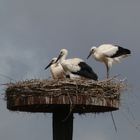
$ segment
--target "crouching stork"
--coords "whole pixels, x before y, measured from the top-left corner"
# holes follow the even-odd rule
[[[60,53],[56,61],[57,62],[59,61],[63,68],[66,74],[67,75],[71,76],[71,74],[73,75],[82,77],[95,80],[98,80],[98,76],[97,75],[88,64],[85,63],[84,60],[83,60],[79,58],[66,59],[67,55],[68,55],[68,51],[66,49],[62,49],[60,52]]]

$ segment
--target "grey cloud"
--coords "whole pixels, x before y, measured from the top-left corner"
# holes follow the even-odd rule
[[[116,43],[123,47],[128,48],[132,50],[132,56],[126,59],[120,64],[114,65],[111,71],[111,75],[122,74],[121,78],[127,77],[129,83],[133,83],[137,88],[139,85],[139,71],[140,67],[138,62],[140,49],[139,45],[140,27],[140,1],[138,0],[88,0],[39,0],[1,0],[0,5],[0,74],[5,74],[16,80],[20,80],[28,78],[46,78],[50,76],[50,71],[44,71],[44,68],[52,58],[58,56],[59,50],[66,47],[69,51],[69,57],[78,57],[82,58],[93,67],[99,75],[100,79],[104,79],[105,72],[104,65],[92,59],[86,60],[90,47],[94,45],[97,46],[103,43]],[[92,117],[85,121],[86,117],[82,119],[77,115],[75,124],[74,139],[82,139],[86,133],[90,135],[84,137],[87,139],[91,139],[92,135],[96,135],[94,138],[101,139],[99,138],[110,139],[126,139],[131,140],[133,136],[136,140],[139,139],[138,133],[133,126],[130,126],[129,122],[123,122],[122,119],[121,112],[115,112],[117,121],[118,124],[127,125],[119,127],[119,136],[115,135],[110,120],[106,122],[106,118],[102,117],[101,120],[97,119],[91,127],[90,123],[93,121]],[[2,136],[3,140],[12,139],[25,139],[29,137],[29,139],[38,139],[37,137],[33,137],[26,130],[27,128],[24,124],[24,129],[19,127],[26,122],[26,119],[21,116],[19,118],[17,113],[14,117],[19,119],[16,124],[16,118],[13,125],[13,117],[11,112],[7,112],[4,103],[0,110],[0,136]],[[51,119],[40,119],[40,128],[41,130],[41,125],[47,132],[40,130],[40,137],[45,140],[48,135],[50,139],[50,135],[51,129],[50,124],[47,128],[46,124],[50,123]],[[135,105],[129,104],[130,98],[126,101],[129,107],[134,111],[135,116],[139,116],[134,107],[138,110],[138,98],[134,98]],[[36,114],[29,123],[29,128],[32,129],[31,133],[36,133],[39,129],[34,129],[37,119]],[[9,80],[3,80],[2,76],[0,76],[0,84]],[[17,136],[15,131],[18,130],[23,137]],[[26,131],[28,136],[23,136],[22,131]],[[98,127],[98,134],[102,131],[101,136],[97,134],[96,127]],[[135,91],[137,97],[139,97],[138,91]],[[89,127],[90,132],[85,131]],[[110,128],[110,132],[108,132],[106,128]],[[99,123],[103,119],[103,124]],[[8,133],[3,133],[6,129]],[[83,127],[84,129],[83,133],[81,133]],[[127,136],[124,134],[130,132]],[[11,133],[9,129],[13,129]],[[122,111],[125,108],[121,108]],[[19,123],[21,118],[20,126]],[[89,126],[86,125],[88,122]]]

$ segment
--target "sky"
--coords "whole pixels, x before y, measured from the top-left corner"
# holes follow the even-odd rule
[[[111,71],[111,76],[118,74],[122,75],[119,78],[125,79],[126,77],[129,86],[127,91],[122,94],[120,110],[113,113],[118,130],[116,134],[111,118],[110,113],[100,114],[97,115],[93,114],[88,114],[80,116],[75,113],[74,124],[74,130],[73,139],[76,140],[113,140],[125,139],[130,140],[134,139],[139,140],[140,138],[140,113],[139,108],[140,104],[139,102],[140,96],[138,90],[140,89],[139,84],[139,75],[140,67],[139,58],[140,48],[139,44],[140,30],[140,0],[85,0],[16,0],[0,0],[0,70],[0,84],[6,83],[11,81],[10,78],[14,82],[16,81],[37,78],[44,79],[50,77],[50,71],[44,71],[45,66],[49,63],[52,58],[58,56],[60,49],[65,48],[69,50],[69,58],[74,57],[78,57],[84,59],[94,70],[98,75],[101,80],[105,78],[105,66],[91,58],[86,60],[88,54],[91,46],[98,46],[104,43],[113,43],[129,49],[132,51],[132,55],[118,64],[114,65]],[[37,139],[46,140],[52,140],[52,118],[51,114],[13,112],[6,109],[6,102],[2,99],[5,91],[5,87],[1,85],[0,90],[0,139],[5,140],[39,140]]]

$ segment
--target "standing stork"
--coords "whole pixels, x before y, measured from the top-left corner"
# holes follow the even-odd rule
[[[95,73],[89,65],[84,62],[85,61],[79,58],[66,59],[67,55],[68,55],[68,51],[66,49],[62,49],[60,52],[60,53],[56,61],[57,63],[58,59],[63,68],[66,74],[66,75],[70,75],[73,74],[73,75],[82,77],[90,79],[97,80],[98,78],[97,74]]]
[[[113,63],[117,63],[120,62],[121,57],[122,58],[124,58],[131,54],[131,51],[125,48],[121,47],[117,45],[107,44],[103,44],[98,47],[94,47],[96,46],[91,47],[91,49],[89,54],[87,58],[88,59],[92,54],[93,56],[96,60],[104,63],[106,67],[107,71],[107,78],[109,78],[109,74],[110,68],[111,68]]]
[[[58,62],[56,63],[57,58],[53,58],[49,64],[45,67],[45,70],[49,68],[50,67],[51,74],[53,79],[64,79],[65,77],[65,73],[60,63]]]

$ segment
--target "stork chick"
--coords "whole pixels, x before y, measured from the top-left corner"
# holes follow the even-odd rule
[[[53,79],[64,79],[66,76],[64,71],[63,68],[59,62],[56,63],[57,58],[53,58],[49,64],[45,67],[45,70],[49,68],[50,66],[50,71]]]
[[[97,80],[98,78],[97,74],[95,73],[89,65],[84,62],[85,61],[79,58],[66,59],[67,55],[68,55],[68,51],[66,49],[62,49],[60,52],[60,53],[56,61],[57,63],[59,59],[59,61],[63,68],[66,74],[66,75],[70,75],[72,74],[77,76],[78,74],[78,76],[90,79]]]

